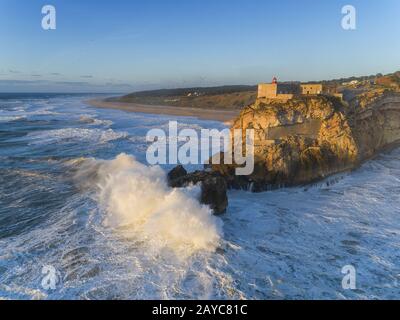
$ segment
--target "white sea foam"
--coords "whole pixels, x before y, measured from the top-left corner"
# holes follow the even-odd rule
[[[26,118],[23,116],[0,116],[0,122],[7,122],[19,120]]]
[[[29,106],[25,105],[21,106],[19,106],[11,108],[0,110],[0,121],[11,121],[28,118],[32,116],[47,116],[58,115],[61,114],[53,109],[55,108],[49,107],[36,109],[32,108],[29,108]],[[7,103],[8,107],[11,104]]]
[[[121,154],[113,160],[108,161],[98,160],[89,160],[83,163],[76,177],[80,181],[84,181],[86,186],[93,183],[98,187],[97,199],[107,213],[104,223],[107,227],[129,229],[130,234],[150,242],[155,250],[166,247],[182,257],[188,256],[200,250],[213,251],[219,245],[219,241],[222,235],[222,221],[213,215],[209,207],[200,204],[197,199],[198,189],[194,187],[183,189],[175,189],[168,187],[164,171],[158,166],[148,167],[136,161],[134,157],[125,154]],[[89,181],[88,176],[95,176],[94,181]]]
[[[79,122],[84,123],[91,125],[100,126],[100,125],[109,127],[110,126],[114,123],[110,120],[103,120],[95,118],[89,115],[83,115],[79,117]]]
[[[86,141],[98,143],[106,143],[115,140],[127,137],[129,135],[125,132],[116,132],[111,129],[105,130],[97,129],[75,128],[67,128],[63,129],[49,130],[29,133],[29,137],[34,138],[33,144],[46,144],[63,140],[69,140]]]

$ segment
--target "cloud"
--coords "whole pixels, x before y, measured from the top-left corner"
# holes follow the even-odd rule
[[[62,74],[55,72],[54,73],[50,73],[50,75],[55,76],[59,76]]]
[[[76,85],[80,86],[87,85],[91,85],[87,82],[71,81],[57,81],[59,82],[55,82],[55,84],[62,85]]]
[[[0,80],[0,85],[30,85],[46,83],[48,81],[42,80],[16,80],[6,79],[4,80]]]
[[[93,78],[93,76],[91,75],[82,75],[79,77],[84,78]]]
[[[0,85],[31,85],[42,84],[53,85],[76,86],[91,85],[87,82],[71,81],[63,81],[55,82],[48,80],[15,80],[11,79],[1,80],[0,78]]]
[[[105,86],[117,87],[124,88],[129,88],[134,87],[130,84],[122,83],[115,83],[109,82],[104,84],[106,85]]]
[[[21,72],[19,71],[10,69],[9,72],[10,73],[14,74],[18,74]]]
[[[19,80],[13,79],[0,79],[0,92],[87,92],[110,93],[118,93],[131,91],[134,87],[132,85],[124,83],[98,83],[96,84],[84,81],[56,81],[49,79],[23,79]]]
[[[42,77],[42,75],[38,74],[31,74],[32,77]]]

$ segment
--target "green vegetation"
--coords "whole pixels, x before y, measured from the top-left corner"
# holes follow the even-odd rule
[[[221,86],[219,87],[203,87],[189,88],[167,89],[137,92],[118,98],[111,98],[108,100],[113,101],[153,105],[159,105],[183,107],[194,108],[217,109],[239,109],[254,102],[256,100],[257,92],[257,86]]]

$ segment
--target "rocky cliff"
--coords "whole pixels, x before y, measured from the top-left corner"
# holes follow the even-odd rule
[[[352,100],[345,102],[335,97],[323,96],[303,96],[284,102],[263,99],[259,100],[243,109],[239,117],[235,121],[231,129],[255,129],[255,170],[250,176],[235,176],[235,165],[213,165],[212,170],[221,174],[225,177],[229,187],[238,188],[247,188],[251,187],[253,191],[259,191],[274,187],[299,185],[321,179],[335,173],[356,168],[362,162],[372,157],[382,150],[397,145],[400,141],[400,93],[392,90],[376,89],[353,95]]]

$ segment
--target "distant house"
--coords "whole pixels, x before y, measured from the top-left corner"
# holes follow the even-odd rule
[[[194,97],[192,96],[197,97],[198,97],[202,94],[200,93],[196,91],[196,92],[191,93],[193,92],[191,92],[187,94],[187,97]]]
[[[357,80],[353,80],[348,82],[343,82],[342,85],[344,86],[351,85],[355,85],[359,83],[359,81]]]

